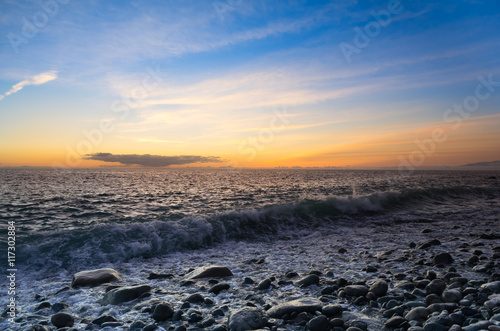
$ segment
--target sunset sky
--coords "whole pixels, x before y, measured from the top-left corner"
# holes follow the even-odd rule
[[[371,167],[398,166],[405,162],[418,166],[458,165],[475,162],[500,160],[500,2],[496,0],[418,1],[291,1],[237,0],[206,1],[184,0],[151,1],[2,0],[0,6],[0,166],[44,166],[89,167],[130,165],[135,166],[242,166],[247,167],[310,166]]]

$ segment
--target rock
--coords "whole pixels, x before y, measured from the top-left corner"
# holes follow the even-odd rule
[[[33,331],[51,331],[53,330],[50,326],[46,325],[37,324],[28,329],[26,330]]]
[[[327,317],[323,315],[319,315],[310,320],[307,324],[307,328],[311,331],[325,331],[329,330],[329,321]]]
[[[425,331],[446,331],[448,328],[444,326],[434,322],[429,322],[431,323],[426,323],[423,329]]]
[[[395,316],[393,317],[392,317],[385,322],[385,327],[390,328],[396,328],[400,326],[402,324],[406,322],[406,319],[400,316]]]
[[[431,294],[431,293],[439,295],[443,294],[442,293],[446,288],[446,284],[443,280],[439,279],[435,279],[431,281],[426,287],[427,294]]]
[[[380,297],[384,296],[387,292],[388,290],[388,286],[387,282],[381,279],[379,279],[376,281],[370,286],[369,291],[372,292],[379,297]]]
[[[54,313],[60,312],[60,311],[69,307],[69,305],[63,302],[59,302],[54,304],[53,304],[51,308]]]
[[[130,330],[133,331],[142,330],[146,325],[147,324],[143,321],[139,320],[134,322],[130,325]]]
[[[228,277],[233,276],[233,274],[230,269],[224,266],[209,265],[211,266],[200,267],[189,273],[186,276],[187,279],[193,279],[221,277]]]
[[[441,312],[445,310],[451,313],[452,312],[458,307],[458,305],[454,303],[436,303],[428,306],[430,313],[437,312]]]
[[[486,283],[482,285],[481,284],[481,288],[490,290],[491,291],[495,293],[500,293],[500,281],[496,281],[492,282]]]
[[[35,308],[35,311],[41,310],[42,309],[51,308],[51,306],[50,302],[46,301],[45,301],[41,303]]]
[[[310,275],[304,277],[300,279],[296,282],[296,285],[306,287],[304,286],[309,286],[315,284],[319,284],[320,279],[318,275],[314,274],[310,274]]]
[[[232,312],[228,320],[228,329],[231,331],[236,331],[255,330],[264,327],[267,321],[260,309],[253,307],[246,307]]]
[[[72,287],[85,286],[96,286],[105,283],[109,283],[115,281],[121,281],[122,279],[120,275],[116,270],[109,268],[99,269],[93,270],[83,271],[76,273],[73,277],[71,285]]]
[[[53,315],[52,314],[51,320],[52,324],[58,328],[68,327],[72,327],[74,324],[74,318],[71,314],[62,312],[60,312]]]
[[[161,279],[171,278],[174,276],[171,274],[167,274],[151,272],[147,278],[148,280]]]
[[[220,283],[215,285],[208,290],[209,293],[213,293],[216,295],[218,295],[220,292],[224,290],[228,290],[230,287],[231,286],[227,283]]]
[[[355,296],[357,297],[362,296],[366,296],[369,290],[366,286],[362,285],[349,285],[344,288],[344,291],[347,296]]]
[[[449,289],[451,290],[446,289],[442,294],[442,299],[444,302],[453,303],[457,303],[462,299],[462,295],[460,291],[455,289]]]
[[[139,285],[122,287],[111,290],[106,293],[101,301],[101,305],[106,305],[110,304],[113,305],[117,305],[121,303],[133,300],[138,298],[145,293],[151,291],[151,287],[146,284],[142,284],[144,285]]]
[[[204,298],[201,294],[197,293],[195,293],[188,296],[185,301],[186,301],[190,303],[200,303],[204,302]]]
[[[433,264],[436,265],[442,264],[444,265],[453,263],[454,260],[453,259],[449,253],[443,252],[444,253],[439,253],[434,256],[433,259]]]
[[[325,316],[329,317],[341,315],[343,310],[341,306],[339,305],[327,305],[322,308],[322,312]]]
[[[152,314],[152,318],[157,322],[164,321],[169,319],[174,315],[174,311],[172,307],[169,303],[165,302],[161,303],[160,303],[155,306]]]
[[[272,283],[272,280],[269,278],[268,278],[258,283],[260,284],[257,285],[257,289],[261,290],[265,290],[269,289]]]
[[[115,322],[117,321],[116,318],[110,315],[103,315],[96,319],[92,320],[92,324],[101,325],[104,323],[109,322]]]
[[[430,247],[433,246],[441,245],[441,243],[440,241],[436,239],[431,239],[433,240],[429,240],[423,243],[419,246],[418,245],[418,249],[425,249]]]
[[[462,327],[459,325],[456,324],[452,325],[448,331],[462,331]]]
[[[427,308],[423,307],[416,307],[412,309],[405,315],[405,318],[408,320],[426,320],[429,314],[429,310]]]
[[[493,324],[492,322],[488,321],[483,321],[475,323],[469,325],[465,327],[463,327],[463,331],[472,331],[487,330],[489,326]]]
[[[310,297],[306,297],[300,299],[294,300],[277,305],[268,310],[268,316],[275,318],[282,318],[286,314],[291,315],[289,314],[295,313],[297,314],[303,312],[308,312],[313,313],[322,309],[322,302],[315,298]]]

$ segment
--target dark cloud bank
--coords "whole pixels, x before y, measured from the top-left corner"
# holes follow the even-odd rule
[[[196,163],[219,163],[225,161],[219,158],[221,157],[211,156],[183,155],[177,156],[167,156],[144,154],[145,155],[131,154],[119,154],[115,155],[111,153],[96,153],[92,154],[88,154],[84,159],[89,160],[95,160],[107,162],[118,162],[124,165],[138,165],[146,167],[164,167],[172,165],[180,165]]]

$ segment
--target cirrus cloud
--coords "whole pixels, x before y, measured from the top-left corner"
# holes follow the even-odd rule
[[[107,162],[117,162],[126,165],[138,165],[146,167],[165,167],[173,165],[181,165],[197,163],[216,163],[225,162],[220,157],[214,156],[181,155],[179,156],[166,156],[145,154],[141,155],[135,154],[123,154],[101,153],[96,153],[92,154],[88,154],[83,158],[86,160],[95,160]]]
[[[57,72],[53,71],[50,71],[35,75],[16,84],[11,87],[11,89],[4,94],[0,96],[0,100],[4,99],[7,96],[17,92],[24,88],[25,86],[34,85],[39,85],[44,84],[53,80],[57,79]]]

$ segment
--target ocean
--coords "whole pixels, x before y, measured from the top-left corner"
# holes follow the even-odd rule
[[[230,259],[242,247],[247,247],[240,256],[257,255],[256,248],[289,247],[300,261],[300,248],[289,243],[310,242],[311,247],[322,241],[337,242],[345,235],[368,224],[404,223],[403,229],[434,221],[454,223],[458,218],[466,218],[473,228],[477,218],[498,221],[500,215],[500,171],[416,171],[411,174],[404,174],[397,171],[316,169],[82,169],[62,171],[47,169],[0,169],[0,212],[2,231],[1,251],[7,253],[7,225],[14,222],[16,229],[16,253],[15,260],[20,304],[34,309],[30,300],[38,293],[54,293],[71,279],[72,273],[100,267],[128,268],[131,279],[139,280],[145,272],[145,265],[156,270],[165,269],[167,264],[181,274],[187,265],[208,263],[211,257],[218,256],[234,266]],[[289,261],[283,268],[300,267]],[[4,271],[8,268],[4,257],[2,264]],[[7,296],[0,303],[6,304]]]

